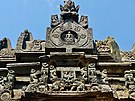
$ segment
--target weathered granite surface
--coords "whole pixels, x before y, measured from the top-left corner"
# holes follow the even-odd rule
[[[130,101],[135,100],[135,50],[135,45],[132,50],[128,52],[121,51],[118,45],[113,37],[108,37],[104,40],[94,40],[93,35],[92,28],[89,28],[88,21],[88,16],[83,15],[79,16],[78,12],[80,7],[75,5],[75,3],[71,0],[67,0],[69,1],[64,1],[64,6],[60,5],[60,18],[56,15],[51,15],[51,22],[50,27],[47,28],[46,36],[46,40],[38,40],[34,39],[31,32],[27,30],[24,30],[19,37],[17,41],[16,48],[12,49],[10,41],[8,38],[3,38],[0,42],[0,101]]]

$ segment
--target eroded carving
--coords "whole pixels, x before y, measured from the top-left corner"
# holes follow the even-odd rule
[[[61,22],[62,22],[69,19],[72,20],[76,21],[77,22],[78,22],[78,18],[79,4],[76,8],[74,2],[72,0],[68,0],[67,3],[65,0],[65,3],[64,8],[61,4],[60,6],[61,14]]]
[[[13,96],[13,89],[15,81],[15,75],[13,74],[15,74],[13,70],[9,70],[7,76],[6,77],[0,76],[0,100],[5,101],[10,101]]]
[[[16,50],[12,49],[11,43],[9,39],[7,38],[2,38],[4,39],[0,40],[0,57],[14,57],[15,55],[14,56],[15,51]]]
[[[126,70],[124,74],[125,82],[125,86],[128,87],[130,86],[128,85],[134,85],[134,80],[133,73],[131,71],[127,70],[127,72]]]
[[[119,47],[115,40],[113,39],[115,38],[110,37],[106,37],[108,38],[102,41],[98,41],[96,40],[95,44],[96,42],[97,51],[100,52],[106,52],[110,53],[115,60],[120,61],[121,61],[121,57]]]
[[[27,86],[23,87],[23,93],[28,92],[30,92],[35,93],[33,92],[46,93],[48,90],[48,84],[47,86],[48,78],[48,71],[49,67],[47,63],[43,63],[42,66],[41,70],[39,70],[31,69],[30,80],[30,84]]]
[[[34,40],[32,41],[26,41],[26,50],[24,51],[45,51],[45,41],[43,40]]]
[[[26,41],[32,41],[33,39],[32,33],[27,30],[23,31],[25,32],[22,32],[17,41],[16,48],[16,50],[22,50],[26,49]]]
[[[129,61],[135,61],[135,54],[131,51],[127,52],[121,51],[121,53],[120,53],[122,58],[121,61],[126,61],[124,62]]]
[[[84,28],[88,28],[88,16],[81,16],[80,21],[80,25],[84,27]]]
[[[51,18],[51,27],[55,27],[59,24],[58,15],[52,15]]]

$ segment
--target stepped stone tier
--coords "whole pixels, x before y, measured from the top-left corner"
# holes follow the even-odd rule
[[[58,18],[58,15],[51,15],[51,25],[47,29],[46,36],[46,40],[36,40],[32,38],[32,33],[27,30],[21,33],[18,39],[15,50],[11,46],[10,40],[6,38],[0,39],[0,101],[130,101],[135,100],[135,50],[135,44],[132,50],[128,52],[120,51],[119,47],[114,38],[108,37],[104,40],[94,40],[92,28],[89,28],[88,23],[88,16],[83,15],[79,17],[78,10],[79,12],[79,6],[75,6],[74,2],[72,0],[64,1],[64,6],[60,5],[60,18]]]

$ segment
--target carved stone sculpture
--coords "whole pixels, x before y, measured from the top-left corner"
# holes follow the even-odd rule
[[[131,51],[127,52],[120,51],[118,45],[115,40],[111,37],[107,37],[107,39],[100,41],[95,41],[94,43],[92,28],[88,28],[88,16],[81,15],[79,21],[79,13],[78,15],[79,6],[75,6],[73,0],[66,0],[64,6],[60,6],[61,13],[60,14],[60,20],[57,15],[52,15],[50,27],[47,28],[46,40],[36,40],[32,38],[32,33],[27,30],[21,33],[20,37],[18,39],[16,49],[12,49],[9,39],[5,38],[2,40],[0,40],[0,101],[57,101],[68,101],[66,100],[75,101],[120,101],[126,101],[135,100],[135,84],[134,80],[135,72],[135,57],[134,46]]]
[[[65,89],[65,85],[64,81],[60,80],[56,81],[52,84],[52,89],[50,90],[55,91],[64,91]]]
[[[95,63],[90,63],[92,64],[89,64],[88,68],[88,72],[89,82],[92,83],[97,83],[98,82],[97,78],[97,74],[95,66]]]
[[[126,72],[125,70],[125,76],[124,74],[125,80],[125,86],[128,87],[130,86],[128,85],[134,85],[134,78],[132,72],[127,70]]]
[[[49,54],[52,50],[52,49],[57,52],[57,50],[61,50],[61,52],[65,52],[65,48],[66,48],[66,52],[70,53],[74,51],[74,50],[80,52],[86,52],[88,53],[93,52],[95,47],[94,46],[92,33],[92,29],[90,28],[88,28],[88,17],[86,16],[82,16],[79,24],[78,21],[78,14],[79,6],[75,7],[75,5],[73,1],[71,0],[67,1],[65,1],[65,5],[63,7],[62,5],[60,6],[61,12],[60,19],[61,19],[60,23],[59,23],[57,15],[52,15],[51,22],[51,28],[49,28],[47,29],[46,42],[45,47],[46,45],[46,53]],[[58,27],[56,27],[52,24],[54,24]],[[69,46],[71,47],[68,47]]]
[[[26,86],[23,87],[24,89],[23,93],[27,92],[31,92],[35,93],[33,92],[46,93],[48,90],[48,84],[47,86],[48,80],[48,74],[49,76],[48,71],[49,67],[47,63],[43,63],[42,66],[41,70],[39,70],[31,69],[30,80],[30,84],[29,85],[25,87]]]
[[[74,80],[73,85],[72,83],[71,91],[85,91],[85,82],[82,78],[82,80],[75,79],[77,80]]]
[[[96,41],[95,44],[96,42],[97,51],[100,52],[109,52],[116,61],[120,61],[121,59],[121,57],[119,47],[115,40],[113,40],[115,39],[111,37],[107,37],[107,39],[103,41]]]
[[[80,21],[80,25],[84,27],[84,28],[88,28],[88,16],[81,16]]]
[[[55,27],[59,24],[58,15],[52,15],[51,18],[51,27]]]
[[[121,53],[120,53],[122,58],[121,61],[126,61],[124,62],[129,61],[135,61],[135,54],[131,51],[127,52],[121,51]]]
[[[15,53],[14,49],[12,49],[11,43],[9,39],[7,38],[2,38],[4,39],[0,40],[0,57],[14,57],[14,53]]]
[[[15,81],[15,77],[14,72],[13,70],[9,70],[7,76],[6,77],[2,77],[1,75],[0,80],[0,101],[10,101],[13,96],[13,89]]]
[[[5,38],[4,37],[1,41],[0,39],[0,50],[5,49],[3,48],[12,49],[11,44],[9,39]]]
[[[78,22],[78,18],[79,4],[76,8],[74,2],[72,0],[68,0],[67,3],[65,0],[65,3],[64,8],[61,4],[60,6],[61,14],[61,21],[63,21],[67,19],[71,19],[72,21],[72,19],[76,21],[77,22]]]
[[[52,83],[58,80],[57,73],[55,72],[57,72],[55,67],[52,65],[48,68],[50,68],[50,80]]]
[[[34,83],[35,84],[39,82],[39,75],[41,74],[40,71],[37,71],[33,69],[31,69],[30,79],[30,83]]]
[[[43,40],[34,40],[30,41],[26,41],[26,50],[24,51],[37,51],[35,52],[40,51],[46,51],[44,50],[45,46],[45,41]]]
[[[18,39],[16,46],[16,50],[21,50],[26,49],[26,41],[32,41],[33,39],[32,33],[27,30],[25,30],[25,31],[21,33],[20,37]]]

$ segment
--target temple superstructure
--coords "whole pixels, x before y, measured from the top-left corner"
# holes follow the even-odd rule
[[[60,5],[60,18],[56,15],[51,15],[51,22],[50,27],[47,28],[46,36],[46,40],[35,40],[29,30],[25,30],[25,31],[21,33],[17,41],[16,47],[14,50],[12,47],[9,38],[3,38],[0,42],[0,101],[128,101],[135,100],[135,77],[134,79],[135,71],[135,45],[132,50],[128,52],[121,51],[118,45],[113,37],[108,37],[104,40],[94,40],[92,28],[89,28],[88,21],[88,16],[83,15],[79,17],[78,10],[79,12],[79,5],[75,7],[75,3],[71,0],[69,0],[64,2],[64,6]]]

